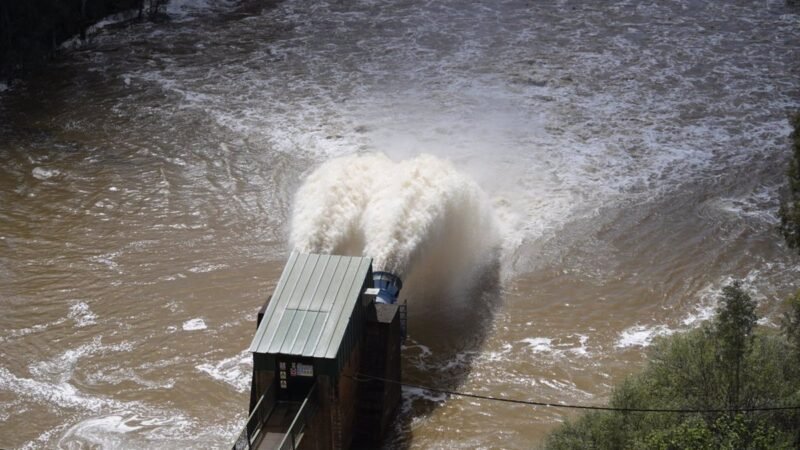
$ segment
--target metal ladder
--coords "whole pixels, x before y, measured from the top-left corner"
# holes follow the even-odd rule
[[[407,322],[408,318],[407,313],[408,306],[407,303],[407,299],[401,304],[399,304],[399,317],[401,329],[401,343],[405,343],[407,335]]]

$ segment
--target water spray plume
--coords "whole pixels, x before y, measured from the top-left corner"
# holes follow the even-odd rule
[[[358,238],[361,217],[368,204],[378,173],[377,167],[384,166],[392,162],[384,156],[377,155],[351,156],[333,159],[325,163],[309,175],[296,194],[293,212],[290,240],[293,247],[299,251],[329,254],[343,250],[341,247],[348,242]]]
[[[493,212],[485,195],[474,181],[458,171],[448,162],[430,155],[423,155],[396,163],[380,153],[342,157],[326,162],[310,175],[297,193],[292,220],[291,244],[299,251],[324,253],[344,252],[372,257],[375,269],[404,276],[416,262],[435,252],[444,252],[454,264],[476,263],[493,248],[498,240]]]

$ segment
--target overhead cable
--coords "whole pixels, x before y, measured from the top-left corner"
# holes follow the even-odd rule
[[[800,410],[800,405],[790,406],[774,406],[731,408],[690,409],[672,408],[637,408],[617,407],[544,402],[491,396],[462,392],[403,382],[380,377],[357,373],[353,375],[342,375],[359,382],[379,381],[451,396],[455,396],[525,405],[547,407],[588,410],[648,413],[719,413],[744,412]]]

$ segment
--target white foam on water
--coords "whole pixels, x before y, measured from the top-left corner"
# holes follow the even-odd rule
[[[5,331],[6,336],[0,336],[0,342],[13,338],[23,337],[31,334],[36,333],[42,332],[48,329],[48,328],[63,324],[67,319],[63,317],[54,321],[42,324],[33,325],[29,327],[18,329],[14,329]]]
[[[78,302],[71,305],[68,315],[69,318],[74,320],[77,327],[83,327],[96,324],[97,315],[92,312],[88,304],[84,302]]]
[[[88,28],[87,34],[92,34],[97,32],[106,27],[138,18],[139,10],[128,10],[107,16]]]
[[[774,264],[770,262],[766,262],[761,266],[753,268],[740,280],[728,275],[713,283],[709,283],[697,293],[698,300],[691,311],[681,320],[682,325],[689,328],[697,327],[706,321],[711,319],[715,316],[724,287],[730,285],[735,281],[740,281],[742,289],[746,292],[757,302],[761,302],[767,300],[764,294],[759,287],[759,283],[764,276],[764,274],[775,270]]]
[[[453,369],[461,370],[468,369],[473,358],[479,354],[477,351],[464,351],[455,353],[452,357],[436,365],[436,370],[440,373],[452,373]]]
[[[716,307],[716,303],[710,304],[699,303],[694,307],[692,312],[688,313],[681,321],[682,324],[687,327],[693,327],[698,326],[702,323],[709,320],[714,317]]]
[[[72,349],[67,350],[54,358],[30,364],[27,368],[33,377],[26,378],[14,374],[4,367],[0,367],[0,389],[13,392],[20,396],[39,403],[81,410],[97,411],[103,408],[122,408],[126,403],[103,396],[90,395],[83,392],[72,384],[73,374],[80,359],[96,353],[130,351],[130,346],[124,343],[111,346],[103,345],[100,337],[96,336],[92,341]]]
[[[478,356],[483,359],[489,362],[495,362],[505,360],[508,356],[513,350],[513,345],[509,343],[505,343],[502,347],[500,351],[493,351],[482,353]]]
[[[38,166],[40,167],[35,167],[32,171],[32,176],[37,179],[44,181],[58,176],[62,173],[57,169],[49,168]]]
[[[204,434],[203,430],[197,430],[194,420],[177,411],[171,411],[148,408],[144,405],[132,404],[123,412],[114,412],[109,414],[93,415],[78,421],[63,432],[58,440],[58,448],[143,448],[147,447],[170,448],[185,448],[187,437],[193,433],[197,436]]]
[[[650,326],[640,325],[631,326],[620,333],[615,344],[615,348],[622,349],[633,347],[648,347],[656,337],[670,335],[677,332],[684,332],[699,327],[715,317],[719,306],[719,302],[724,287],[731,284],[738,279],[728,275],[721,278],[715,282],[709,283],[696,293],[696,302],[691,308],[677,323],[654,325]],[[774,262],[767,262],[762,266],[757,267],[749,271],[743,278],[739,279],[742,287],[757,303],[774,300],[764,293],[763,284],[771,281],[762,279],[765,273],[770,273],[776,270]],[[775,326],[775,322],[769,317],[762,317],[758,321],[761,326]]]
[[[132,368],[117,368],[115,369],[98,371],[86,376],[86,380],[92,383],[101,384],[99,383],[114,385],[133,382],[147,389],[170,389],[174,387],[176,382],[174,378],[145,379]]]
[[[447,399],[447,395],[442,393],[432,392],[425,389],[407,386],[402,386],[402,394],[405,400],[411,401],[422,400],[439,403],[445,402]]]
[[[56,404],[61,408],[71,408],[91,410],[98,410],[105,407],[113,407],[119,405],[114,400],[86,395],[71,384],[66,382],[54,383],[19,377],[13,374],[6,368],[0,367],[0,386],[4,390],[15,392],[21,396],[39,402]]]
[[[189,272],[194,273],[207,273],[215,271],[229,267],[227,264],[220,264],[204,263],[197,266],[188,269]]]
[[[539,378],[537,382],[560,393],[559,397],[563,398],[563,394],[567,394],[572,397],[593,398],[593,394],[579,388],[572,381],[566,380]],[[559,403],[566,403],[562,399]]]
[[[644,347],[649,346],[656,337],[670,335],[676,331],[663,325],[658,325],[649,327],[641,325],[636,325],[621,332],[615,344],[615,348]]]
[[[588,335],[576,334],[571,334],[557,339],[545,337],[535,337],[527,338],[517,341],[526,345],[528,350],[534,353],[542,354],[546,354],[557,358],[581,356],[588,356],[589,352],[587,344],[589,339]]]
[[[208,375],[212,378],[232,386],[239,392],[247,392],[250,388],[252,365],[252,357],[250,352],[246,350],[238,355],[224,359],[215,363],[205,363],[194,366],[197,370]]]
[[[67,350],[60,354],[48,360],[44,360],[32,363],[28,367],[31,374],[38,379],[43,380],[48,380],[54,383],[66,384],[72,377],[76,365],[81,358],[103,351],[104,347],[100,336],[95,336],[92,341]],[[65,388],[68,390],[72,388]]]
[[[239,2],[235,0],[169,0],[166,6],[165,11],[171,19],[178,22],[190,20],[194,17],[214,11],[218,11],[233,7]]]
[[[527,338],[520,341],[521,342],[527,344],[534,353],[549,352],[553,350],[552,345],[552,339],[548,338]]]
[[[581,356],[588,356],[589,354],[587,345],[589,338],[587,335],[578,335],[579,339],[579,346],[569,349],[570,352],[576,355]]]
[[[54,436],[58,436],[58,448],[118,448],[122,447],[141,448],[155,445],[161,448],[184,448],[197,442],[198,437],[213,437],[222,430],[217,427],[197,426],[196,421],[180,411],[167,409],[139,401],[124,401],[102,395],[87,394],[72,382],[72,375],[80,358],[99,352],[121,352],[130,350],[130,344],[104,346],[98,336],[91,342],[68,351],[50,360],[33,364],[29,367],[32,377],[28,378],[14,374],[6,368],[0,366],[0,391],[14,393],[18,398],[44,405],[60,413],[69,410],[69,419],[60,425],[43,432],[39,437],[25,444],[22,448],[40,448],[53,445]],[[170,388],[169,384],[141,382],[147,388]],[[238,426],[233,420],[224,431],[231,435]],[[122,376],[126,380],[143,381],[135,377]],[[108,377],[99,377],[107,381]]]
[[[119,265],[115,259],[119,257],[123,253],[120,251],[113,251],[115,252],[110,252],[99,255],[92,256],[88,258],[91,262],[95,263],[100,264],[106,268],[114,271],[121,274],[122,271]]]
[[[190,320],[186,321],[182,324],[182,329],[185,331],[190,331],[203,330],[208,328],[203,318],[195,318]]]
[[[69,423],[62,423],[47,430],[41,434],[35,439],[31,441],[24,444],[21,448],[23,450],[37,450],[42,448],[53,439],[53,436],[57,436],[69,427]]]
[[[431,366],[429,360],[433,353],[431,349],[427,346],[419,343],[409,337],[404,345],[402,345],[402,351],[404,360],[409,361],[414,366],[421,370],[430,370]]]
[[[415,341],[409,337],[406,342],[402,345],[402,349],[405,354],[416,351],[419,353],[420,357],[427,357],[432,355],[432,350],[427,346],[422,344]]]
[[[134,9],[110,15],[103,18],[94,24],[85,29],[84,34],[86,38],[90,38],[109,26],[133,20],[137,18],[139,14],[139,11]],[[80,48],[89,39],[82,39],[80,34],[77,34],[66,40],[59,45],[59,48],[63,50],[72,50]]]
[[[778,211],[781,186],[777,185],[759,185],[752,192],[739,196],[725,196],[713,199],[712,204],[722,212],[741,219],[749,219],[758,221],[770,226],[774,226],[778,224],[780,220],[777,213]]]
[[[102,417],[89,419],[82,421],[71,428],[67,433],[67,435],[80,433],[84,439],[92,435],[94,431],[99,431],[105,434],[113,433],[114,434],[122,434],[138,430],[143,426],[129,425],[135,418],[127,418],[117,415],[111,415]],[[101,442],[94,441],[99,445]]]

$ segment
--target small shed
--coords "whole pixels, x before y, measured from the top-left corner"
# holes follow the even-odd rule
[[[375,301],[381,290],[373,285],[372,259],[363,257],[292,253],[270,299],[266,301],[258,315],[257,330],[250,346],[254,362],[251,388],[250,415],[233,449],[293,449],[310,450],[360,448],[375,448],[383,438],[400,401],[400,351],[402,336],[400,306]]]
[[[259,325],[250,347],[255,356],[255,363],[262,368],[277,368],[278,361],[310,363],[314,372],[303,372],[323,375],[334,376],[339,374],[361,336],[365,302],[362,296],[372,284],[371,258],[296,253],[292,253]]]

